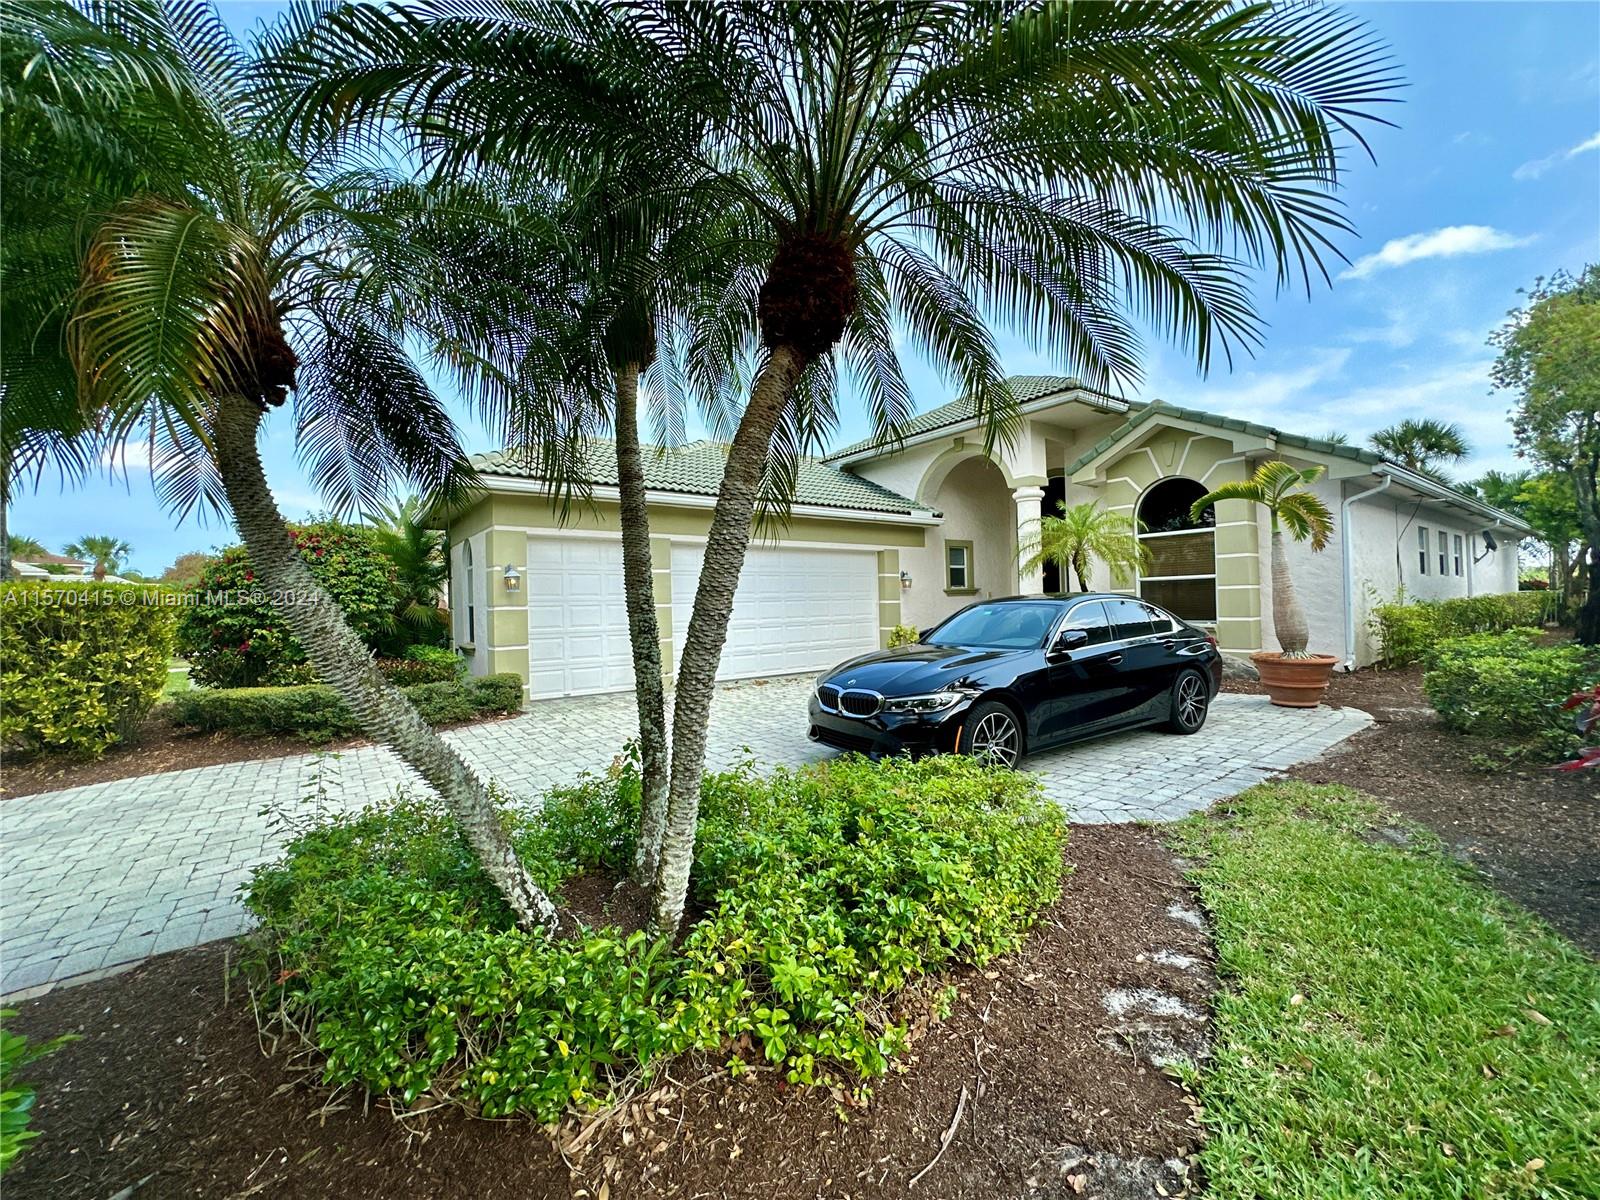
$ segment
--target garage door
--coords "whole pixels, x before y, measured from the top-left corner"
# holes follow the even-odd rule
[[[535,698],[632,689],[634,680],[623,583],[622,551],[620,541],[531,537],[525,584],[529,609],[530,695]]]
[[[877,560],[875,552],[787,547],[751,547],[739,582],[718,678],[746,678],[824,669],[842,660],[877,649]],[[672,558],[673,624],[675,659],[681,656],[701,565],[702,547],[674,546]]]

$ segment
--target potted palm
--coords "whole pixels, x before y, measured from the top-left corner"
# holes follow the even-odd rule
[[[1264,507],[1271,515],[1271,558],[1274,631],[1281,650],[1277,653],[1262,651],[1251,656],[1273,704],[1292,707],[1317,707],[1326,691],[1336,656],[1309,653],[1309,628],[1290,575],[1285,547],[1285,531],[1297,541],[1308,541],[1313,551],[1324,550],[1333,531],[1332,515],[1324,502],[1306,488],[1325,472],[1322,466],[1300,469],[1276,460],[1262,464],[1250,479],[1226,483],[1195,502],[1191,510],[1197,520],[1205,509],[1223,500],[1244,500]]]
[[[1105,562],[1114,575],[1130,575],[1147,566],[1151,554],[1138,540],[1133,520],[1102,508],[1093,501],[1067,507],[1064,501],[1057,504],[1061,515],[1043,517],[1038,535],[1021,550],[1023,572],[1030,572],[1047,562],[1060,568],[1063,584],[1070,584],[1069,574],[1076,575],[1079,591],[1088,591],[1088,569],[1092,560]]]

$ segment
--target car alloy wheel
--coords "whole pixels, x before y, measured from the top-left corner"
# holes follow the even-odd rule
[[[1015,766],[1019,755],[1020,743],[1020,732],[1015,721],[1007,711],[996,709],[982,714],[974,727],[968,747],[968,753],[975,757],[990,759],[1008,767]]]
[[[1205,719],[1208,701],[1206,685],[1199,675],[1191,672],[1186,674],[1179,680],[1176,698],[1176,717],[1185,729],[1198,729]]]

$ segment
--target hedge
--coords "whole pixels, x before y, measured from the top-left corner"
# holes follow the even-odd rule
[[[517,930],[512,915],[464,847],[459,827],[438,806],[416,799],[338,817],[305,833],[251,879],[245,905],[262,920],[247,962],[266,1011],[315,1044],[328,1084],[355,1083],[410,1103],[458,1103],[491,1118],[524,1112],[545,1123],[602,1105],[683,1050],[711,1050],[736,1073],[761,1062],[781,1067],[794,1085],[827,1082],[862,1088],[907,1050],[911,1020],[931,1008],[947,1014],[960,973],[932,980],[930,973],[982,963],[1015,949],[1059,888],[1067,822],[1033,777],[952,755],[915,761],[844,759],[760,778],[750,768],[704,777],[694,868],[695,914],[678,944],[615,928],[579,928],[560,938]],[[556,891],[588,871],[620,877],[631,859],[639,792],[637,768],[629,759],[605,776],[548,794],[538,812],[510,815],[515,848],[539,885]]]
[[[131,733],[161,696],[173,647],[176,594],[153,587],[80,582],[12,583],[0,585],[0,741],[7,749],[64,751],[96,756]]]
[[[1423,683],[1428,697],[1449,729],[1489,736],[1508,743],[1508,756],[1557,760],[1571,755],[1586,741],[1577,731],[1570,713],[1559,706],[1572,694],[1600,680],[1600,649],[1574,644],[1540,645],[1538,630],[1521,629],[1495,634],[1479,634],[1446,640],[1429,652]]]
[[[331,687],[312,684],[287,687],[224,689],[195,688],[172,696],[176,721],[207,732],[226,731],[246,736],[296,736],[315,744],[356,736],[361,732],[353,716]],[[413,685],[400,688],[430,724],[441,725],[519,711],[523,700],[522,681],[516,674],[495,675]]]
[[[1373,611],[1371,623],[1379,642],[1381,658],[1385,665],[1396,667],[1423,661],[1430,649],[1447,638],[1543,625],[1555,600],[1549,592],[1518,592],[1464,597],[1445,600],[1401,602],[1379,605]]]

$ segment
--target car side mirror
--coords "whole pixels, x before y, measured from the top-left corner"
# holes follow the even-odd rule
[[[1065,629],[1059,634],[1050,651],[1051,656],[1064,656],[1077,649],[1089,644],[1090,639],[1088,631],[1080,628]]]

